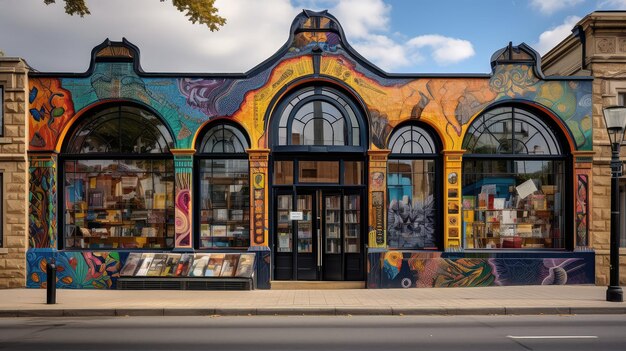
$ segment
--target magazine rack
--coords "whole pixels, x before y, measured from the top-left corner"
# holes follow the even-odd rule
[[[120,272],[120,277],[117,281],[117,288],[125,290],[252,290],[256,287],[255,262],[255,253],[234,253],[207,253],[187,254],[165,253],[131,253]]]

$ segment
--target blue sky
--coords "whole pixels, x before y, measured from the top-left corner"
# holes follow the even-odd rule
[[[139,47],[142,53],[141,64],[147,72],[245,72],[271,55],[286,42],[291,21],[304,8],[316,10],[327,9],[338,18],[347,34],[348,41],[365,57],[388,72],[433,73],[488,73],[491,54],[511,41],[516,45],[524,41],[543,54],[567,36],[578,21],[590,12],[597,10],[626,10],[626,0],[217,0],[216,5],[228,22],[219,32],[212,32],[200,25],[193,25],[167,1],[149,0],[86,0],[93,15],[83,18],[64,15],[62,1],[55,5],[45,6],[42,0],[0,0],[0,48],[6,55],[24,57],[36,70],[52,72],[56,71],[83,72],[88,68],[90,50],[105,39],[118,40],[125,37]]]

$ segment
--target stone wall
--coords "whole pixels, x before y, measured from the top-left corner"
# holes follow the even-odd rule
[[[596,62],[591,67],[594,74],[593,93],[593,145],[595,154],[593,164],[592,197],[591,238],[592,247],[596,252],[596,285],[608,285],[609,280],[610,230],[611,182],[611,174],[610,165],[611,151],[602,111],[603,107],[617,104],[617,93],[626,93],[626,72],[622,63]],[[626,285],[626,248],[620,248],[620,285]],[[626,147],[622,147],[622,160],[626,159]],[[623,215],[626,210],[621,208],[622,220],[626,220]]]
[[[0,139],[0,171],[3,180],[2,213],[1,222],[3,239],[0,248],[0,288],[14,288],[25,287],[26,277],[27,223],[27,184],[28,180],[27,173],[26,139],[27,131],[26,119],[28,88],[28,66],[19,58],[0,57],[0,85],[3,89],[3,130]]]

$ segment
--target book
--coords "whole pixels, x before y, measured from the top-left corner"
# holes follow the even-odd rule
[[[208,263],[207,268],[205,272],[205,276],[210,277],[219,277],[222,269],[222,265],[224,260],[225,254],[215,253],[216,254],[211,254],[211,256]]]
[[[227,235],[227,229],[226,225],[212,225],[211,228],[211,230],[213,237],[226,237]]]
[[[142,256],[142,260],[143,260],[140,267],[135,274],[135,276],[146,276],[152,262],[154,255],[155,254],[149,253],[144,253]]]
[[[240,255],[238,265],[235,274],[236,277],[251,277],[252,273],[254,269],[255,254],[251,253],[242,253]]]
[[[193,265],[189,272],[188,276],[197,277],[205,276],[204,275],[205,270],[210,257],[210,254],[199,254],[195,257]]]
[[[141,264],[142,259],[140,253],[130,253],[126,261],[124,266],[120,272],[120,276],[133,276],[137,270],[137,269]]]
[[[161,276],[174,276],[181,256],[180,254],[168,254],[167,257],[165,264],[165,268],[163,270],[161,274]]]
[[[146,272],[146,276],[160,276],[164,268],[166,259],[167,259],[167,254],[155,254],[155,255],[149,268],[147,274]]]
[[[178,263],[174,276],[187,276],[191,266],[193,263],[194,258],[193,254],[182,254],[182,255]]]
[[[235,273],[237,265],[239,258],[239,254],[226,254],[223,261],[222,268],[220,275],[222,277],[232,277]]]

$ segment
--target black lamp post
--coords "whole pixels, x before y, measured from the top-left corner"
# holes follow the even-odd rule
[[[619,285],[619,242],[620,220],[619,191],[619,178],[622,174],[622,164],[620,160],[620,148],[626,127],[626,107],[618,106],[608,107],[603,110],[606,127],[609,135],[612,153],[611,162],[611,171],[612,175],[611,182],[611,221],[610,244],[610,280],[606,295],[606,300],[614,302],[623,302],[623,293],[622,289]]]

